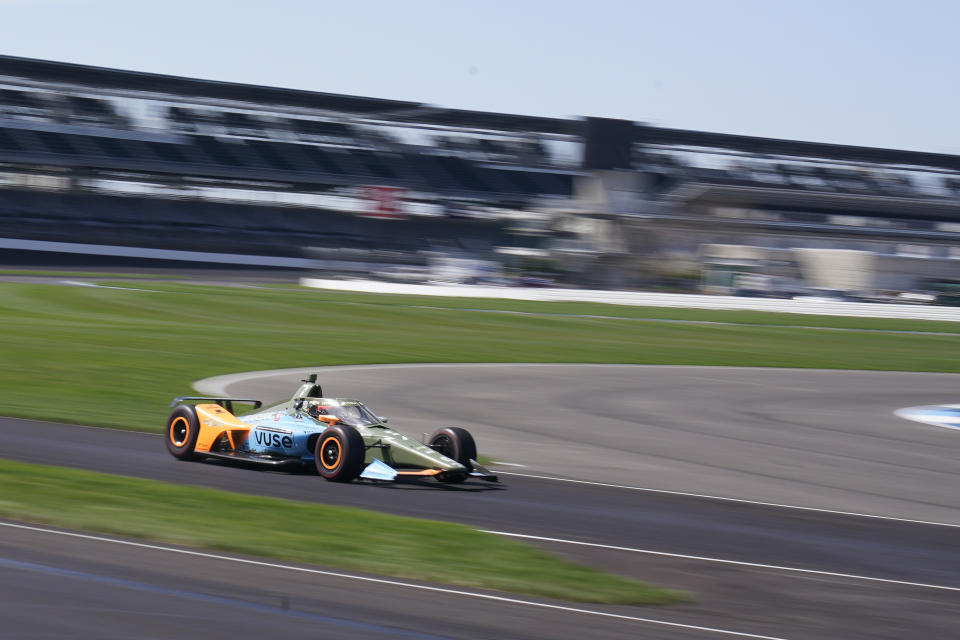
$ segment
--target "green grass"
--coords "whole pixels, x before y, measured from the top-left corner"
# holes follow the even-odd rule
[[[424,362],[533,362],[722,365],[960,372],[960,323],[855,319],[740,312],[721,312],[560,303],[535,303],[343,293],[293,288],[235,288],[152,282],[129,285],[153,291],[140,291],[12,283],[0,283],[0,414],[153,431],[162,429],[170,397],[194,393],[189,384],[203,377],[240,371],[319,365]],[[872,331],[826,331],[795,327],[814,324],[850,328],[945,332],[950,335],[895,334]],[[480,313],[464,309],[503,309],[538,314],[572,314],[614,316],[610,318]],[[636,318],[699,320],[742,323],[723,326],[651,321],[637,322]]]
[[[365,510],[251,496],[84,471],[0,460],[0,517],[141,538],[173,544],[233,552],[391,576],[585,602],[637,604],[666,604],[683,600],[683,595],[575,564],[525,544],[460,525],[381,514]]]

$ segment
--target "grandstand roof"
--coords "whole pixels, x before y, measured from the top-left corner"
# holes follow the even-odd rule
[[[575,118],[553,118],[444,108],[417,102],[366,97],[191,78],[10,56],[0,56],[0,76],[28,79],[37,82],[61,83],[98,89],[158,93],[190,99],[235,100],[257,104],[336,111],[393,122],[496,131],[522,131],[536,133],[581,136],[585,133],[584,120]],[[810,142],[656,127],[636,122],[634,141],[638,143],[723,149],[747,153],[960,170],[960,156],[947,154]]]
[[[442,108],[416,102],[366,97],[191,78],[10,56],[0,56],[0,76],[27,78],[36,81],[86,86],[92,89],[104,89],[151,92],[196,99],[208,98],[344,112],[390,120],[467,128],[564,134],[579,133],[579,120],[538,117]]]
[[[898,150],[893,149],[788,140],[780,139],[655,127],[638,123],[635,127],[636,134],[635,143],[733,150],[755,154],[824,159],[841,161],[940,168],[960,170],[960,156],[947,154]]]

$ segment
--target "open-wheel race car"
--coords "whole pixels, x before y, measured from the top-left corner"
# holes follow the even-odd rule
[[[410,438],[386,426],[387,419],[378,416],[359,400],[325,397],[314,373],[306,379],[289,401],[258,411],[263,404],[258,400],[234,398],[176,397],[171,404],[173,409],[166,423],[165,438],[167,448],[174,457],[184,460],[210,458],[274,465],[314,464],[319,475],[330,481],[347,482],[359,478],[392,482],[403,477],[433,478],[441,482],[455,483],[474,478],[496,482],[497,477],[477,463],[476,445],[470,432],[458,427],[442,427],[421,442]],[[254,413],[235,416],[233,403],[253,404]]]

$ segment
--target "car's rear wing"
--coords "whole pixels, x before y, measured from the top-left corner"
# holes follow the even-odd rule
[[[196,403],[197,402],[208,402],[215,403],[224,408],[233,414],[233,403],[237,402],[241,403],[252,404],[254,409],[259,409],[262,405],[262,401],[254,399],[214,397],[197,397],[181,396],[173,399],[170,405],[171,408],[186,402]]]

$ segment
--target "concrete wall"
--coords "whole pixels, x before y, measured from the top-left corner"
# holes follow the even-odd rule
[[[851,291],[897,290],[904,291],[923,289],[923,281],[931,279],[960,280],[960,259],[939,258],[877,253],[865,251],[810,248],[775,249],[733,244],[705,244],[700,246],[700,260],[703,268],[719,265],[741,265],[743,273],[756,273],[774,276],[801,276],[806,286]],[[785,264],[795,262],[800,271],[795,274],[769,265],[776,263]]]
[[[960,259],[945,259],[882,255],[877,256],[875,270],[875,285],[877,289],[908,290],[919,289],[923,288],[922,281],[928,279],[947,279],[960,280]]]
[[[622,305],[712,309],[734,309],[819,315],[889,318],[909,318],[960,322],[960,308],[952,307],[899,304],[754,298],[731,296],[680,294],[555,288],[535,289],[470,285],[439,286],[377,282],[366,280],[345,280],[302,278],[299,283],[304,286],[332,290],[454,297],[510,299],[517,300],[567,301],[597,302]]]
[[[875,288],[876,272],[876,255],[871,252],[853,250],[798,248],[793,250],[801,269],[802,276],[806,284],[813,287],[849,291],[868,291]]]
[[[641,196],[644,178],[639,172],[625,170],[597,170],[581,176],[574,176],[574,194],[577,206],[586,213],[605,214],[626,214],[639,212],[642,201]]]

